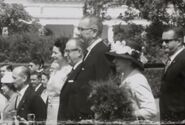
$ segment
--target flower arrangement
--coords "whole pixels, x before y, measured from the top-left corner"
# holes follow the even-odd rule
[[[97,120],[104,121],[113,121],[118,120],[129,121],[132,119],[131,112],[132,111],[131,106],[131,101],[129,96],[128,95],[128,94],[124,88],[119,88],[119,87],[116,81],[117,79],[110,78],[106,81],[99,81],[93,82],[91,83],[92,87],[92,90],[89,97],[89,100],[92,101],[92,105],[91,110],[94,112],[96,121]]]
[[[115,52],[117,54],[127,54],[133,57],[144,64],[148,62],[147,58],[146,58],[142,52],[132,48],[131,47],[126,45],[126,41],[124,40],[120,41],[116,41],[116,42],[111,44],[111,48],[110,52]]]

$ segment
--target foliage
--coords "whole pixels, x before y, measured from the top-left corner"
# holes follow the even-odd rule
[[[34,20],[28,13],[24,8],[23,5],[19,4],[10,4],[2,2],[0,4],[0,32],[2,32],[2,28],[5,27],[7,27],[10,35],[15,33],[32,32],[38,32],[38,30],[40,26],[41,25],[36,22],[39,20]]]
[[[131,104],[130,106],[131,101],[127,92],[125,89],[119,87],[116,83],[111,77],[109,80],[105,81],[97,81],[92,83],[92,91],[89,98],[92,102],[93,104],[91,108],[92,110],[95,114],[95,119],[100,120],[106,121],[111,120],[109,121],[119,120],[128,121],[126,120],[131,120],[132,116],[131,115]]]
[[[143,43],[145,47],[145,53],[148,57],[149,63],[159,63],[163,62],[164,59],[165,61],[166,54],[163,58],[164,53],[162,49],[161,48],[161,37],[163,30],[163,29],[166,25],[171,26],[182,26],[185,30],[185,1],[183,0],[130,0],[111,0],[113,1],[105,0],[100,0],[102,1],[94,0],[86,0],[84,8],[84,13],[87,14],[94,14],[99,16],[102,17],[102,11],[103,11],[105,15],[107,9],[111,7],[122,7],[120,6],[125,5],[128,7],[124,14],[119,14],[118,12],[118,18],[129,23],[131,20],[138,19],[145,19],[149,21],[150,25],[141,29],[144,31],[141,33],[145,33],[145,38],[140,37],[139,41],[143,41]],[[121,38],[125,38],[125,34],[123,34],[122,30],[124,27],[125,26],[121,26],[122,28],[119,28],[114,35],[119,34],[117,35]],[[137,37],[138,40],[138,36],[133,36],[132,33],[128,33],[128,34],[130,38]],[[138,10],[139,14],[136,13],[136,10]],[[135,28],[131,27],[130,26],[131,30]],[[107,18],[102,18],[105,19]]]
[[[163,72],[163,68],[148,68],[150,69],[145,69],[144,73],[149,83],[152,90],[152,92],[155,98],[158,98],[160,94],[161,79],[162,77]]]
[[[0,37],[0,62],[3,62],[7,60],[13,62],[25,63],[31,61],[32,57],[33,54],[37,54],[42,55],[42,58],[46,61],[44,62],[48,62],[52,59],[50,58],[51,52],[51,48],[53,45],[54,38],[51,36],[39,36],[38,34],[30,33],[25,33],[21,34],[15,34],[8,37]]]

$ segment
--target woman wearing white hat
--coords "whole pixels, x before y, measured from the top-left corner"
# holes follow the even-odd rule
[[[3,113],[3,120],[12,120],[12,115],[15,115],[16,100],[17,94],[16,89],[13,84],[13,81],[12,74],[5,74],[2,78],[1,80],[2,86],[1,88],[4,95],[8,100],[4,108]]]
[[[132,99],[132,106],[133,108],[132,115],[138,119],[149,119],[153,118],[156,114],[156,107],[153,95],[150,87],[146,78],[142,73],[142,69],[143,71],[144,69],[143,63],[139,60],[141,60],[141,49],[140,45],[135,42],[131,41],[122,41],[118,48],[115,49],[110,51],[111,52],[106,53],[107,58],[115,64],[116,70],[117,72],[121,74],[121,82],[120,87],[123,87],[127,89],[130,93],[130,95]]]

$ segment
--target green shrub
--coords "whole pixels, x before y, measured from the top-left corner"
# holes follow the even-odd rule
[[[159,97],[160,91],[161,79],[163,71],[163,68],[146,68],[144,73],[147,78],[148,81],[152,90],[153,94],[155,98]]]
[[[0,38],[0,62],[8,61],[18,63],[25,63],[31,61],[32,57],[33,54],[37,54],[41,55],[45,62],[49,62],[51,59],[51,49],[53,45],[55,38],[51,36],[40,36],[36,34],[32,33],[26,33],[22,34],[15,34],[5,38],[1,37]]]

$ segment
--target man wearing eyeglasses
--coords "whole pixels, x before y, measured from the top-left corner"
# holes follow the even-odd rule
[[[77,108],[78,110],[78,120],[85,119],[91,119],[93,118],[93,114],[91,110],[90,109],[91,104],[88,100],[88,96],[89,96],[91,90],[91,86],[89,85],[89,81],[104,80],[108,77],[111,71],[110,64],[106,57],[105,56],[105,52],[109,52],[109,48],[101,37],[103,26],[102,22],[100,18],[95,16],[84,16],[79,22],[77,29],[78,31],[76,35],[80,38],[84,40],[85,48],[86,52],[81,64],[81,69],[80,67],[79,72],[75,79],[76,84],[78,84],[78,95],[79,95]]]
[[[169,28],[165,29],[162,35],[162,39],[164,48],[166,53],[168,54],[169,58],[168,64],[166,65],[164,73],[162,78],[160,100],[160,112],[161,122],[180,122],[184,120],[185,118],[185,50],[183,44],[183,40],[184,36],[183,32],[181,28]]]
[[[81,71],[82,62],[84,57],[85,51],[84,41],[82,39],[78,38],[72,38],[66,43],[66,47],[64,51],[64,55],[66,58],[69,64],[73,67],[71,72],[68,75],[66,82],[65,82],[60,94],[60,102],[58,116],[58,121],[65,120],[79,120],[79,117],[78,108],[75,108],[79,106],[78,103],[82,97],[79,93],[81,93],[81,89],[80,88],[82,85],[80,81],[84,79],[79,79],[78,76]]]

